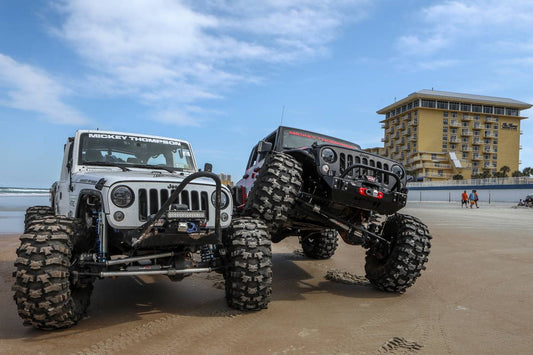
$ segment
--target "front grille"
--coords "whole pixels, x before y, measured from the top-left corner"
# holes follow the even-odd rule
[[[387,184],[389,183],[389,176],[383,173],[372,168],[382,169],[386,171],[390,171],[389,168],[390,168],[389,164],[376,160],[372,158],[362,157],[356,154],[349,154],[342,152],[339,155],[339,169],[341,174],[350,166],[359,164],[364,166],[362,166],[355,168],[348,172],[346,176],[359,179],[363,176],[375,176],[378,180]],[[365,166],[370,167],[366,170]]]
[[[138,203],[139,221],[146,221],[149,216],[157,213],[163,204],[167,201],[174,190],[164,189],[146,189],[142,188],[138,190]],[[198,210],[205,211],[207,218],[209,218],[208,194],[204,191],[200,192],[193,190],[183,190],[180,194],[177,200],[173,201],[176,204],[186,205],[188,210]]]

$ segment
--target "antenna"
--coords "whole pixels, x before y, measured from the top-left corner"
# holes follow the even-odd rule
[[[283,125],[283,121],[284,115],[285,105],[283,105],[282,108],[281,118],[280,125]]]

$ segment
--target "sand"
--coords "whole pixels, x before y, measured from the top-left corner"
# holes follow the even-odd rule
[[[48,332],[22,326],[17,314],[11,291],[13,264],[18,240],[16,235],[0,235],[0,271],[2,286],[0,290],[0,354],[130,353],[139,354],[365,354],[397,353],[442,354],[470,354],[533,353],[533,209],[519,209],[506,206],[482,206],[478,209],[461,209],[458,204],[425,203],[411,205],[401,212],[419,216],[429,227],[434,239],[427,269],[414,286],[402,295],[383,293],[370,286],[364,279],[364,249],[341,243],[334,257],[324,262],[303,258],[296,238],[291,238],[274,245],[274,273],[272,301],[267,310],[249,313],[234,311],[226,306],[220,278],[215,274],[195,276],[174,284],[164,277],[130,277],[96,282],[88,317],[70,329]]]

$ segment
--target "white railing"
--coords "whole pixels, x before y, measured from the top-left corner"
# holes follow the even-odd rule
[[[408,182],[407,187],[422,187],[443,186],[466,185],[496,185],[527,184],[533,184],[533,178],[529,177],[507,177],[503,178],[495,178],[479,179],[457,180],[438,181],[420,182]]]

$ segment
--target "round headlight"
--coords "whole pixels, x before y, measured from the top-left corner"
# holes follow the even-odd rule
[[[404,172],[403,168],[398,165],[394,165],[391,170],[392,172],[401,178],[405,177],[404,176]]]
[[[221,195],[220,208],[223,209],[227,207],[229,203],[229,199],[227,194],[223,191],[221,191]],[[215,205],[216,207],[216,192],[213,192],[211,196],[211,201],[214,207]]]
[[[121,185],[114,188],[111,193],[111,201],[118,207],[124,208],[128,207],[132,205],[134,201],[134,196],[133,192],[129,187]]]
[[[326,148],[322,150],[321,155],[323,160],[328,163],[332,163],[335,162],[336,158],[336,154],[335,153],[332,149],[328,148]]]

